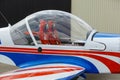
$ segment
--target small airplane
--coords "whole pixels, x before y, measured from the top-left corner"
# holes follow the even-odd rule
[[[0,80],[54,80],[70,80],[79,76],[85,77],[84,73],[93,73],[97,74],[102,73],[120,73],[120,34],[104,33],[98,32],[95,30],[84,21],[81,19],[67,12],[56,10],[43,10],[45,11],[40,11],[35,13],[28,16],[24,19],[17,23],[13,25],[9,25],[8,27],[0,28],[0,63],[8,64],[11,65],[19,67],[21,69],[17,69],[4,74],[0,74]]]

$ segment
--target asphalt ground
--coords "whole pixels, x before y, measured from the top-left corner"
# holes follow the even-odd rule
[[[120,80],[120,74],[86,74],[87,76],[87,80]]]
[[[7,72],[13,70],[18,69],[18,67],[14,66],[1,63],[0,64],[0,74],[5,73],[3,72]]]

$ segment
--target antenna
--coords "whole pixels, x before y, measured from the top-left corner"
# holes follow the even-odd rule
[[[4,20],[7,22],[8,26],[11,26],[9,22],[6,17],[5,17],[1,11],[0,12],[0,13]]]

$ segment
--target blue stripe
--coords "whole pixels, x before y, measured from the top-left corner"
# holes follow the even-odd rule
[[[94,38],[111,38],[120,37],[120,34],[116,34],[108,33],[96,33],[94,36]]]
[[[69,56],[54,55],[37,54],[31,54],[19,53],[5,52],[0,52],[0,54],[2,54],[10,58],[14,61],[17,66],[22,68],[38,65],[49,64],[58,63],[62,63],[76,65],[81,66],[85,68],[87,73],[98,73],[98,71],[96,67],[90,62],[84,59],[79,57]]]

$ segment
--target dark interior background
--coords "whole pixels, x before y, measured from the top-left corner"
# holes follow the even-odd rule
[[[24,18],[30,14],[31,14],[38,11],[45,10],[53,9],[57,10],[61,10],[69,12],[71,12],[71,0],[0,0],[0,10],[4,15],[7,19],[9,23],[13,25],[14,24]],[[8,26],[7,25],[7,23],[1,15],[0,13],[0,27]]]

